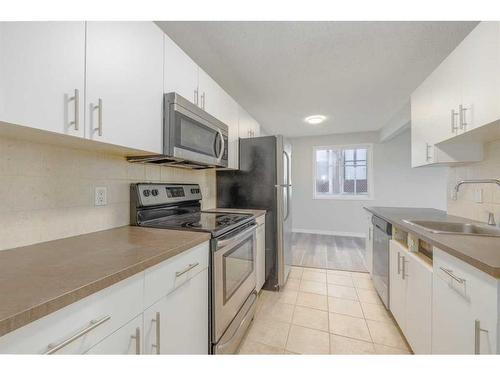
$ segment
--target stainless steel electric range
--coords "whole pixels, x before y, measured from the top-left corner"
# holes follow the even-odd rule
[[[205,212],[201,210],[201,201],[202,197],[199,185],[193,184],[172,184],[138,183],[131,185],[131,207],[130,212],[132,225],[159,228],[208,232],[212,236],[210,250],[211,265],[209,275],[211,288],[209,292],[211,308],[209,314],[211,329],[210,346],[213,354],[228,354],[236,351],[254,315],[256,299],[255,261],[256,239],[256,225],[253,215],[224,213]]]

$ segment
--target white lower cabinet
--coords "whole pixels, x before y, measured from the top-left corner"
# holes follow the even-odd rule
[[[209,318],[208,309],[208,269],[206,269],[181,285],[168,295],[157,302],[144,312],[144,354],[208,354],[209,345],[208,322]]]
[[[432,327],[432,352],[436,354],[499,354],[497,343],[499,333],[498,319],[499,281],[473,267],[434,247],[434,259]]]
[[[432,266],[417,254],[410,253],[404,246],[391,239],[390,244],[390,309],[400,328],[404,334],[414,353],[419,354],[431,354],[431,344],[432,280]]]
[[[256,291],[259,292],[264,284],[265,282],[265,227],[265,214],[256,219],[256,221],[258,226],[256,232]]]
[[[138,355],[143,353],[142,342],[142,315],[140,315],[91,348],[86,354],[122,354],[120,355],[129,354]]]
[[[130,277],[64,308],[0,337],[0,354],[129,354],[156,353],[157,344],[161,354],[207,354],[209,346],[209,312],[208,293],[209,289],[208,260],[209,243],[205,242],[157,265],[148,270]],[[158,296],[157,303],[145,304],[146,296]],[[156,288],[154,293],[146,293],[156,281],[164,288]]]

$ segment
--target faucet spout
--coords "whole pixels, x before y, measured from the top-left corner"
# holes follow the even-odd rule
[[[470,180],[462,180],[457,183],[454,189],[456,194],[457,193],[458,193],[460,186],[464,184],[495,184],[499,186],[500,186],[500,179],[472,179]]]

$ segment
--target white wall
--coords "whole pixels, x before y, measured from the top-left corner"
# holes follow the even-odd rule
[[[127,225],[130,223],[129,210],[129,187],[131,182],[183,182],[200,184],[203,196],[203,208],[211,208],[215,207],[215,170],[194,171],[156,165],[130,164],[122,157],[106,154],[9,139],[0,137],[0,194],[2,198],[0,206],[0,250]],[[94,190],[95,186],[107,186],[108,206],[94,207]]]
[[[292,172],[293,186],[292,214],[294,230],[312,232],[364,236],[366,224],[364,206],[428,207],[446,210],[447,200],[447,181],[448,169],[444,167],[420,168],[412,169],[410,157],[410,131],[408,130],[385,143],[379,143],[379,132],[373,132],[342,134],[316,137],[304,137],[291,139],[293,150]],[[337,200],[313,199],[313,146],[352,144],[358,143],[373,143],[373,159],[374,193],[372,200]]]

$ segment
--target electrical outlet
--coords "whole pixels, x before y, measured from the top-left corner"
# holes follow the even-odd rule
[[[483,189],[479,188],[474,191],[474,199],[476,203],[483,203]]]
[[[103,206],[107,205],[107,187],[96,187],[95,190],[95,206]]]

